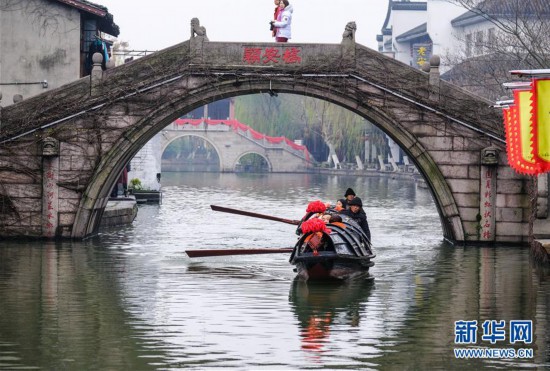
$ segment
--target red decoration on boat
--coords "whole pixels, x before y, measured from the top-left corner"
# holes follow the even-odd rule
[[[317,201],[313,201],[309,203],[307,208],[306,211],[307,212],[320,213],[324,213],[326,210],[326,205],[322,202],[318,200]]]
[[[303,234],[309,233],[312,232],[320,232],[329,233],[332,231],[326,227],[326,225],[321,219],[317,218],[313,218],[302,223],[301,228]]]

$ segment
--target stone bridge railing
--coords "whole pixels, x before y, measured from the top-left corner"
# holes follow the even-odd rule
[[[291,142],[287,137],[278,137],[279,142],[269,141],[273,137],[266,136],[251,129],[244,124],[238,123],[241,127],[245,127],[248,129],[242,130],[236,129],[230,124],[235,122],[237,120],[228,120],[227,123],[222,120],[215,120],[217,124],[209,124],[203,118],[203,121],[196,125],[186,124],[177,120],[167,127],[165,130],[192,132],[228,132],[233,131],[234,134],[242,137],[260,147],[264,149],[282,149],[306,162],[314,162],[313,158],[305,146],[300,144]],[[259,133],[262,137],[261,138],[257,137]],[[294,144],[289,144],[290,142]]]

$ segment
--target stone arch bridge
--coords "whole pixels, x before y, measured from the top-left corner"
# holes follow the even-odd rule
[[[178,119],[161,131],[160,140],[160,153],[156,154],[159,158],[171,142],[179,138],[190,136],[199,137],[211,144],[215,149],[219,159],[221,172],[236,172],[240,159],[244,156],[250,154],[256,154],[264,158],[270,172],[306,172],[312,165],[312,159],[306,147],[295,143],[284,137],[269,137],[257,132],[245,125],[235,120],[218,120],[200,119],[194,120]]]
[[[2,110],[0,133],[0,236],[62,237],[82,238],[96,232],[113,185],[124,166],[146,142],[176,119],[196,108],[223,98],[254,93],[291,93],[315,97],[337,104],[362,116],[378,126],[398,143],[426,179],[441,217],[443,238],[457,242],[527,242],[532,207],[529,201],[529,179],[515,174],[507,165],[503,127],[500,113],[489,107],[490,103],[440,80],[437,63],[433,63],[429,73],[417,70],[356,43],[351,33],[345,33],[341,44],[256,43],[252,42],[230,43],[210,42],[204,37],[192,35],[189,40],[119,67],[102,71],[97,62],[91,76],[13,105]]]

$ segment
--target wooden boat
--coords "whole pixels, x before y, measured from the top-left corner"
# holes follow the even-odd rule
[[[304,280],[323,279],[333,279],[342,280],[368,274],[369,268],[375,264],[371,261],[375,256],[372,251],[370,240],[357,223],[351,218],[345,215],[340,215],[341,221],[326,223],[313,215],[326,212],[326,206],[320,202],[316,201],[309,204],[305,216],[300,220],[293,220],[219,206],[211,205],[212,210],[277,221],[298,226],[297,232],[300,237],[293,248],[264,248],[242,249],[186,250],[187,255],[192,258],[203,257],[254,254],[286,253],[291,252],[290,263],[294,265],[299,277]]]
[[[296,266],[296,271],[303,280],[316,279],[346,279],[366,274],[374,264],[372,260],[375,256],[372,251],[370,241],[356,222],[348,216],[342,215],[342,222],[335,222],[322,225],[314,220],[305,221],[302,226],[311,221],[318,226],[307,232],[302,234],[295,246],[290,258],[290,263]]]

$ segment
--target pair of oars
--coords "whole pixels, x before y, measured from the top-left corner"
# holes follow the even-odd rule
[[[256,248],[252,249],[226,249],[222,250],[218,249],[186,250],[186,254],[191,258],[202,257],[225,256],[234,255],[266,254],[283,253],[293,252],[293,248]],[[288,219],[262,214],[256,213],[230,208],[213,205],[211,205],[212,210],[217,211],[247,216],[281,222],[293,225],[299,225],[301,221]]]

